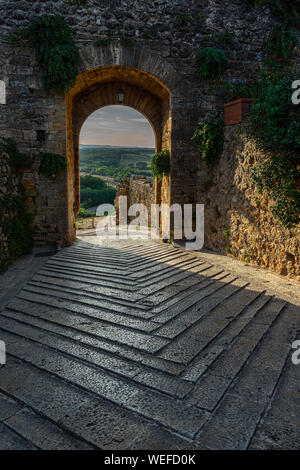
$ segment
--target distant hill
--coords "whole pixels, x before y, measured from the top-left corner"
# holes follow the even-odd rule
[[[144,151],[149,152],[147,151],[155,152],[155,150],[154,148],[144,147],[146,148],[140,147],[127,147],[121,146],[101,145],[88,145],[80,144],[79,146],[80,150],[86,150],[93,149],[91,150],[99,149],[100,151],[103,149],[114,149],[133,150]]]
[[[99,168],[107,167],[123,169],[132,174],[144,174],[151,177],[151,161],[156,149],[151,148],[129,147],[102,145],[80,145],[80,170],[82,173],[97,174],[106,174],[99,172]],[[106,176],[112,176],[110,174]]]

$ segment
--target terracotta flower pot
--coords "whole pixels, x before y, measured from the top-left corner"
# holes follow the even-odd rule
[[[249,110],[253,101],[253,99],[247,98],[241,98],[239,99],[231,102],[224,105],[225,121],[225,125],[232,125],[237,124],[243,121]]]

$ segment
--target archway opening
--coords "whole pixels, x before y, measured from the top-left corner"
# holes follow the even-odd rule
[[[115,65],[99,67],[85,72],[78,76],[75,85],[66,96],[66,143],[68,166],[68,231],[66,243],[72,243],[75,237],[75,218],[80,209],[80,176],[79,153],[79,139],[82,126],[86,119],[97,110],[107,106],[120,104],[119,93],[120,88],[125,92],[122,105],[131,107],[145,116],[151,124],[155,135],[155,147],[157,152],[167,147],[171,152],[171,98],[169,89],[158,79],[149,73],[133,67]],[[155,202],[170,204],[170,191],[171,177],[162,184],[155,182]]]
[[[117,194],[117,190],[121,180],[132,178],[147,182],[153,186],[153,178],[151,168],[151,163],[155,150],[155,136],[153,128],[144,115],[128,106],[115,105],[102,107],[90,115],[81,127],[79,142],[80,190],[80,210],[76,222],[76,226],[80,233],[81,229],[92,228],[97,221],[94,219],[98,206],[102,204],[113,204]]]

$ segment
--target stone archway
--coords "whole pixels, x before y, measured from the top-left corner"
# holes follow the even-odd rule
[[[171,152],[171,108],[170,103],[171,97],[169,89],[160,80],[149,73],[134,67],[116,65],[98,67],[84,72],[78,76],[75,85],[66,96],[66,145],[68,165],[68,243],[72,242],[75,237],[75,219],[80,207],[79,147],[79,137],[81,128],[86,119],[96,110],[109,105],[120,104],[117,95],[118,88],[123,88],[125,95],[123,105],[134,108],[145,116],[152,126],[155,135],[156,145],[156,152],[167,147]],[[156,183],[155,194],[156,203],[170,203],[170,178],[164,178],[163,184]]]

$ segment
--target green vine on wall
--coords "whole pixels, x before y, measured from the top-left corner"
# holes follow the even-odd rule
[[[295,183],[300,177],[300,171],[294,166],[292,161],[282,156],[278,156],[272,158],[266,159],[256,165],[252,171],[252,178],[260,194],[265,191],[272,199],[275,203],[271,209],[273,216],[280,220],[283,225],[287,228],[292,228],[299,223],[300,209],[300,192]]]
[[[33,228],[33,223],[34,215],[28,212],[26,205],[27,194],[26,190],[21,182],[21,170],[29,167],[32,161],[30,157],[18,151],[15,142],[10,139],[0,138],[0,151],[9,155],[9,165],[11,169],[11,174],[7,175],[7,179],[5,183],[6,187],[10,188],[14,187],[13,179],[19,180],[16,190],[16,194],[7,193],[0,193],[0,224],[4,237],[8,242],[8,247],[2,246],[3,241],[0,239],[0,272],[4,272],[12,261],[23,254],[29,252],[32,244]]]
[[[223,89],[229,91],[234,99],[241,98],[253,98],[254,100],[245,125],[246,136],[255,142],[257,148],[264,154],[265,158],[260,162],[256,164],[252,171],[252,179],[259,192],[266,192],[273,201],[272,214],[287,228],[294,228],[300,222],[300,193],[299,189],[300,173],[300,117],[299,108],[292,103],[292,83],[300,78],[300,68],[293,64],[296,52],[300,52],[297,38],[287,23],[275,25],[267,38],[265,54],[261,66],[257,67],[253,76],[246,80],[227,80],[217,77],[213,80],[210,89]],[[199,142],[199,147],[202,158],[207,159],[207,153],[210,149],[214,150],[212,135],[205,122],[201,122],[196,130],[193,139],[195,143]]]
[[[64,169],[67,165],[67,161],[65,157],[64,156],[52,153],[44,153],[40,155],[42,156],[41,157],[39,169],[40,173],[45,173],[48,177],[52,177],[56,178]]]
[[[300,68],[292,62],[298,47],[298,41],[296,36],[289,28],[287,24],[279,24],[274,27],[267,40],[267,46],[263,64],[256,76],[253,91],[254,100],[246,124],[246,135],[255,141],[257,148],[267,157],[252,169],[252,179],[259,192],[265,192],[273,200],[272,213],[286,228],[294,228],[300,221],[300,193],[299,189],[300,173],[300,113],[298,107],[291,100],[292,89],[290,85],[300,77]]]
[[[154,155],[151,165],[153,176],[158,178],[160,182],[164,176],[168,176],[170,172],[170,153],[168,149],[166,149]]]
[[[201,158],[203,160],[209,165],[213,164],[222,152],[224,144],[224,120],[218,116],[212,115],[206,119],[199,121],[198,126],[197,126],[191,139],[193,143],[197,145],[198,147]]]
[[[199,73],[200,77],[205,78],[210,78],[217,77],[221,76],[228,62],[226,55],[223,49],[215,49],[207,47],[199,52],[196,59],[197,59]]]
[[[22,153],[18,151],[16,143],[12,139],[8,138],[0,137],[1,142],[0,143],[0,150],[8,154],[10,161],[10,165],[13,171],[17,172],[25,168],[31,168],[32,166],[33,160],[31,156],[27,154]]]
[[[32,20],[28,27],[22,30],[16,35],[10,37],[10,42],[19,41],[22,45],[24,40],[28,40],[35,48],[37,61],[41,68],[44,86],[48,93],[51,89],[58,91],[68,91],[73,85],[76,79],[78,63],[78,50],[72,38],[70,29],[62,15],[42,15]]]
[[[272,213],[286,228],[292,228],[300,222],[300,199],[299,184],[300,172],[299,168],[300,160],[300,114],[298,108],[291,102],[291,84],[300,77],[300,69],[296,67],[276,69],[261,71],[257,80],[254,95],[254,100],[246,124],[246,135],[255,141],[257,148],[268,157],[255,166],[252,173],[253,182],[260,192],[265,191],[275,203],[272,209]]]

